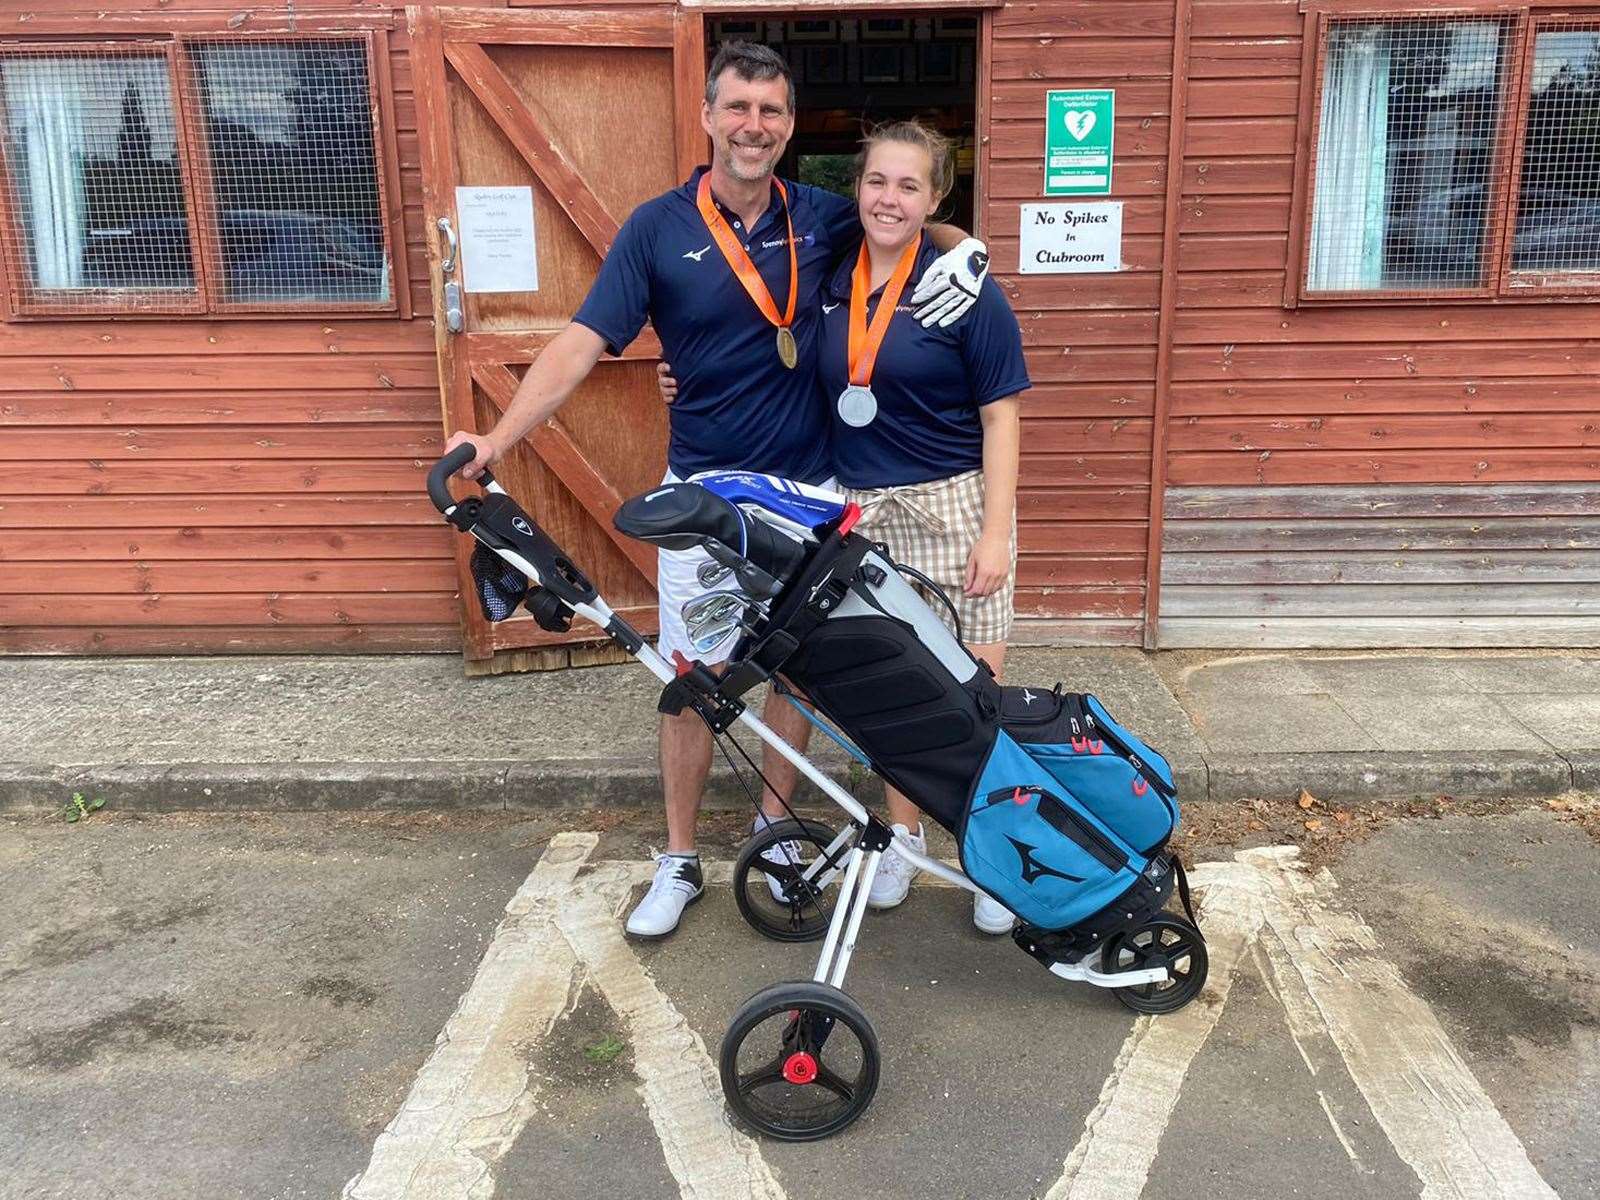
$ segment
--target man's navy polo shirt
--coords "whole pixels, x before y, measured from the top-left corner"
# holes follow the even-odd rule
[[[639,206],[628,218],[574,320],[601,335],[611,354],[619,354],[651,320],[679,386],[678,397],[670,407],[669,467],[680,477],[710,469],[747,469],[814,484],[831,475],[828,416],[817,389],[819,303],[831,264],[860,227],[854,202],[815,187],[785,180],[795,238],[799,283],[793,326],[800,359],[795,369],[784,368],[777,354],[775,327],[762,315],[715,244],[695,201],[703,166],[685,184]],[[745,246],[782,314],[789,291],[788,239],[781,199],[774,185],[770,205],[751,231],[742,229],[737,216],[719,203],[723,215]]]
[[[837,398],[848,383],[848,336],[851,278],[858,256],[849,252],[833,273],[824,307],[820,375],[832,417],[834,466],[840,484],[858,489],[922,483],[982,467],[981,406],[1030,388],[1018,323],[997,284],[987,277],[971,310],[948,328],[925,328],[910,314],[910,283],[903,293],[876,359],[870,385],[879,405],[876,418],[864,428],[849,427],[837,415]],[[910,280],[918,280],[939,252],[925,234]],[[881,296],[881,288],[868,299],[869,323]]]

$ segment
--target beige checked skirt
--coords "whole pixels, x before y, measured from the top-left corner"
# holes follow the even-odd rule
[[[983,527],[983,471],[976,470],[919,484],[873,489],[843,489],[848,499],[860,505],[863,515],[855,531],[888,546],[892,558],[929,576],[947,593],[960,615],[962,636],[968,644],[994,644],[1008,640],[1013,619],[1016,564],[1016,520],[1013,512],[1010,539],[1011,568],[1003,585],[988,597],[969,597],[963,593],[968,556]],[[947,608],[933,596],[925,595],[933,611],[953,632],[954,626]],[[908,581],[925,593],[913,578]]]

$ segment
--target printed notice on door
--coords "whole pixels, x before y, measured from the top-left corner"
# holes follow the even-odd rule
[[[460,227],[462,281],[466,290],[473,293],[528,292],[539,290],[532,188],[524,186],[456,187],[456,201]]]
[[[1081,204],[1021,204],[1019,271],[1023,273],[1087,273],[1121,271],[1121,253],[1123,204],[1119,201]]]

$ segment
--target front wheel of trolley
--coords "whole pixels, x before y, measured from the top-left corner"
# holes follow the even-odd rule
[[[861,1008],[845,992],[825,984],[807,981],[773,984],[754,995],[737,1011],[720,1047],[720,1075],[725,1098],[734,1115],[755,1131],[783,1141],[811,1141],[831,1136],[853,1123],[871,1104],[879,1079],[880,1056],[876,1034]]]
[[[853,844],[852,837],[836,835],[828,825],[808,820],[781,820],[766,826],[745,843],[736,861],[733,876],[735,902],[745,921],[766,938],[782,942],[816,941],[826,932],[832,915],[837,882]]]
[[[1144,1014],[1164,1014],[1176,1011],[1191,1001],[1203,988],[1208,972],[1208,955],[1204,940],[1198,928],[1185,918],[1163,914],[1146,923],[1114,935],[1102,949],[1102,970],[1109,973],[1165,967],[1169,976],[1167,980],[1112,989],[1114,996],[1129,1009]]]

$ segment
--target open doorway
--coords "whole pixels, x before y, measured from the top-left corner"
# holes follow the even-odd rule
[[[710,18],[707,25],[707,60],[725,40],[764,42],[786,57],[794,74],[798,96],[796,131],[778,173],[850,196],[852,162],[863,132],[879,122],[916,117],[952,139],[956,148],[956,183],[940,217],[964,229],[973,229],[977,125],[976,87],[979,16],[975,13],[869,15],[839,11],[822,18],[739,16]]]

